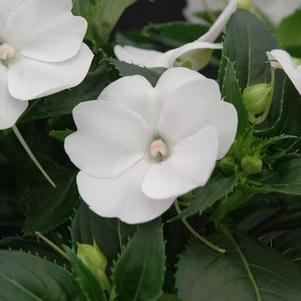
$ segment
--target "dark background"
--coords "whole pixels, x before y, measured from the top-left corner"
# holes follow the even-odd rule
[[[156,23],[160,23],[177,20],[183,20],[182,10],[186,5],[186,0],[154,0],[152,3],[148,0],[139,0],[129,8],[122,17],[117,26],[116,30],[127,30],[140,28],[146,25],[151,22]]]

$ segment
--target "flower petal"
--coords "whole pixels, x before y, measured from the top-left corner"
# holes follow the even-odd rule
[[[172,68],[164,72],[158,81],[156,86],[155,89],[163,104],[164,103],[165,103],[170,95],[179,87],[187,83],[188,82],[199,79],[206,79],[206,77],[195,71],[191,70],[187,68],[178,67],[176,68]]]
[[[287,17],[294,13],[296,10],[301,8],[301,4],[300,0],[292,0],[285,2],[282,0],[274,0],[266,1],[258,0],[254,0],[254,2],[255,6],[262,10],[264,14],[270,18],[273,24],[278,25],[279,25],[282,20]]]
[[[0,39],[2,39],[3,34],[3,30],[8,18],[14,11],[18,6],[22,4],[25,0],[0,0],[0,4],[1,8],[0,13]]]
[[[130,224],[143,223],[156,218],[166,211],[170,207],[174,200],[174,198],[163,200],[153,200],[145,196],[141,190],[141,185],[144,177],[149,168],[149,163],[144,160],[142,160],[118,177],[109,179],[107,178],[98,178],[92,177],[82,172],[78,173],[77,181],[79,192],[84,201],[89,205],[91,210],[100,215],[106,217],[118,217],[123,221]]]
[[[28,105],[28,101],[21,101],[14,98],[10,95],[8,90],[7,83],[7,69],[4,65],[0,63],[0,109],[1,107],[0,114],[0,130],[6,129],[11,127],[15,124],[17,120],[22,114],[26,109]]]
[[[201,37],[200,36],[199,41],[208,42],[213,42],[217,39],[224,29],[230,18],[237,8],[237,0],[230,0],[228,5],[227,6],[220,15],[215,22],[211,27],[208,32]]]
[[[113,102],[121,104],[134,111],[140,115],[152,128],[157,127],[158,119],[154,119],[154,113],[156,105],[156,100],[154,88],[152,86],[143,76],[138,75],[134,75],[121,78],[107,86],[102,92],[98,98],[100,100]]]
[[[163,109],[159,124],[159,130],[161,135],[167,139],[169,143],[174,144],[183,139],[199,132],[203,127],[212,126],[217,130],[219,141],[218,159],[223,158],[229,150],[234,141],[236,134],[238,122],[237,112],[234,106],[229,103],[221,101],[221,96],[218,84],[214,80],[207,79],[205,80],[195,80],[187,83],[179,88],[170,96]]]
[[[155,50],[143,49],[131,46],[122,46],[118,45],[114,47],[114,52],[119,61],[123,61],[127,63],[149,68],[169,68],[170,66],[167,57],[165,57],[164,53]]]
[[[208,22],[200,16],[196,16],[197,13],[205,12],[209,10],[215,12],[213,11],[218,11],[224,9],[225,4],[223,0],[212,0],[208,1],[191,0],[187,0],[187,6],[183,9],[183,14],[187,20],[194,23],[207,24],[208,24]]]
[[[23,40],[18,42],[18,46],[20,50],[20,55],[47,62],[61,62],[69,59],[75,56],[78,52],[80,48],[87,29],[87,23],[84,18],[72,16],[61,23],[56,24],[46,29],[28,34]]]
[[[72,0],[26,0],[11,14],[7,21],[3,31],[3,37],[6,43],[9,43],[19,50],[19,47],[26,38],[44,30],[68,19],[72,16],[71,10],[72,8]]]
[[[13,97],[24,100],[28,99],[28,100],[53,94],[60,91],[76,86],[82,82],[86,75],[93,59],[93,55],[90,49],[83,43],[78,54],[73,58],[64,62],[58,63],[48,63],[28,58],[21,57],[12,61],[9,66],[8,81],[9,91]]]
[[[236,136],[238,124],[238,116],[237,112],[235,108],[232,104],[227,102],[222,101],[219,103],[215,103],[212,107],[212,109],[208,112],[206,121],[205,119],[203,125],[211,125],[217,130],[219,142],[218,153],[217,159],[219,160],[223,158],[227,154],[231,147],[234,142]]]
[[[206,79],[202,79],[200,80],[193,80],[181,86],[172,93],[169,97],[163,108],[159,123],[160,134],[166,139],[168,139],[168,143],[174,144],[189,136],[196,134],[205,126],[210,125],[215,126],[209,123],[207,118],[208,114],[213,107],[215,102],[221,105],[221,93],[218,85],[214,80]]]
[[[189,137],[176,144],[172,149],[172,154],[167,160],[153,166],[147,174],[142,185],[142,190],[145,194],[147,196],[154,199],[164,199],[173,197],[177,197],[190,191],[200,186],[204,186],[207,182],[211,175],[216,163],[218,147],[218,137],[216,131],[213,127],[206,127],[197,134]]]
[[[298,91],[301,96],[301,69],[297,67],[294,63],[292,58],[289,54],[289,53],[284,50],[279,49],[275,49],[275,50],[270,51],[270,59],[275,59],[280,65],[284,71],[290,79]]]
[[[73,115],[78,131],[66,138],[65,143],[65,149],[71,160],[79,169],[92,176],[101,177],[114,177],[119,175],[127,169],[145,156],[152,139],[152,132],[150,128],[138,114],[119,104],[110,102],[92,101],[81,103],[74,108]]]

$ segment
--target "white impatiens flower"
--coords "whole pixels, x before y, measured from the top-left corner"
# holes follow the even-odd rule
[[[237,127],[237,113],[233,105],[222,100],[218,84],[194,71],[180,67],[170,69],[163,73],[155,88],[143,77],[139,75],[124,77],[112,83],[104,90],[96,101],[83,102],[74,109],[73,114],[78,131],[66,138],[65,149],[72,161],[80,170],[77,179],[78,188],[81,196],[94,212],[104,217],[117,217],[128,223],[140,223],[149,221],[159,216],[168,209],[177,197],[205,184],[211,175],[217,160],[224,157],[235,139]]]
[[[12,127],[27,107],[29,100],[52,94],[77,85],[83,80],[87,73],[92,61],[93,55],[89,48],[82,42],[87,29],[87,23],[85,19],[73,15],[71,11],[72,5],[72,0],[0,0],[0,130]]]
[[[280,0],[237,0],[238,2],[245,3],[249,2],[254,4],[254,6],[260,10],[271,20],[274,25],[278,25],[283,19],[287,17],[291,14],[297,9],[301,8],[301,0],[286,0],[288,1]],[[205,23],[207,22],[196,15],[199,13],[210,11],[215,12],[224,9],[226,0],[187,0],[187,7],[183,9],[183,13],[187,20],[196,23]]]
[[[300,60],[298,61],[292,57],[291,57],[289,53],[284,50],[278,49],[276,49],[269,52],[267,52],[268,57],[271,63],[272,67],[276,68],[280,68],[283,69],[296,88],[300,95],[301,95],[301,67]]]
[[[236,0],[229,0],[231,1],[207,33],[195,41],[184,45],[175,49],[173,49],[164,53],[159,51],[143,49],[131,46],[121,46],[119,45],[115,46],[114,50],[116,57],[120,60],[128,63],[150,68],[171,68],[186,62],[186,61],[191,64],[190,68],[198,70],[202,67],[203,63],[194,62],[193,56],[196,56],[203,53],[205,61],[208,56],[208,50],[218,49],[222,49],[222,44],[217,43],[213,43],[220,35],[231,16],[235,12],[237,5]]]

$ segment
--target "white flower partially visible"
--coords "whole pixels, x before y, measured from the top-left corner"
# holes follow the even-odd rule
[[[81,196],[94,212],[104,217],[117,217],[128,223],[140,223],[149,221],[159,216],[168,209],[177,197],[205,184],[211,176],[217,160],[225,156],[235,139],[238,120],[236,111],[233,105],[222,100],[218,84],[194,71],[184,68],[172,68],[163,73],[155,88],[143,77],[138,75],[125,77],[113,82],[104,90],[96,101],[84,102],[78,105],[72,113],[78,130],[65,140],[65,149],[71,160],[80,170],[77,179],[78,188]]]
[[[282,68],[294,85],[301,96],[301,67],[300,62],[298,62],[292,57],[291,57],[289,53],[284,50],[278,49],[276,49],[266,53],[267,54],[273,68]]]
[[[72,0],[0,0],[0,130],[12,127],[20,116],[27,108],[29,100],[48,95],[76,86],[85,78],[92,61],[93,55],[89,48],[82,42],[87,29],[87,23],[85,19],[73,15],[71,11],[72,5]]]
[[[218,37],[220,35],[231,16],[235,12],[237,5],[236,0],[230,0],[228,5],[207,33],[195,41],[184,45],[175,49],[173,49],[164,53],[158,51],[143,49],[131,46],[121,46],[119,45],[115,46],[114,51],[116,56],[120,61],[124,61],[128,63],[150,68],[171,68],[177,66],[177,59],[183,58],[185,62],[185,56],[186,56],[207,50],[220,49],[222,48],[222,44],[217,43],[213,43]],[[192,69],[199,69],[198,64],[194,64],[192,59]],[[206,53],[204,53],[205,57]]]
[[[254,6],[259,9],[271,20],[274,25],[278,25],[283,19],[287,17],[291,14],[297,9],[301,8],[301,0],[286,0],[288,1],[280,0],[253,0]],[[191,21],[191,22],[203,24],[207,22],[196,15],[196,14],[208,11],[218,11],[224,9],[225,5],[225,0],[187,0],[187,7],[183,9],[183,13],[187,20]]]

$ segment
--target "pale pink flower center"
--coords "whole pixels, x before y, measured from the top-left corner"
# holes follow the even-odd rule
[[[166,157],[168,156],[168,148],[167,146],[162,139],[157,139],[152,142],[150,146],[150,155],[153,159],[157,159],[157,160],[161,161]]]
[[[16,52],[15,50],[11,45],[7,44],[2,44],[0,47],[0,60],[6,60],[14,57],[14,56]]]

